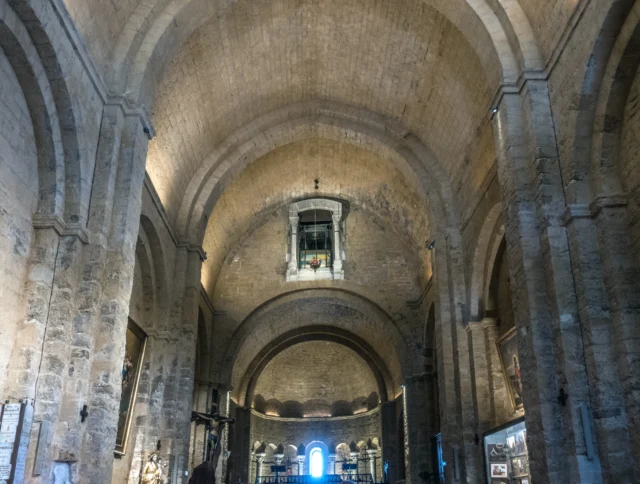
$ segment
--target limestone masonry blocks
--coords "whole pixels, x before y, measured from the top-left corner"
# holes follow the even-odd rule
[[[307,445],[314,442],[326,453],[325,472],[340,459],[358,459],[358,472],[375,474],[379,481],[388,462],[388,482],[485,483],[487,457],[484,438],[522,418],[526,427],[526,478],[536,484],[637,482],[640,471],[640,162],[640,2],[636,0],[143,0],[0,0],[0,402],[22,402],[30,409],[21,423],[20,452],[0,445],[0,479],[16,483],[139,484],[151,454],[158,456],[166,483],[187,484],[194,468],[208,461],[219,484],[250,484],[277,460],[308,474]],[[334,259],[331,277],[301,277],[296,262],[300,217],[315,208],[329,211]]]

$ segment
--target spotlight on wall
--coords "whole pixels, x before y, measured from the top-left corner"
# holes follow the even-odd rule
[[[428,242],[427,249],[430,251],[434,249],[435,245],[435,238],[434,240],[429,243]]]
[[[493,107],[491,110],[492,114],[496,114],[498,112],[498,108],[497,107]]]

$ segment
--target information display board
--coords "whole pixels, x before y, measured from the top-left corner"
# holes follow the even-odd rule
[[[0,484],[8,484],[13,482],[16,472],[16,464],[24,414],[25,405],[22,403],[6,403],[1,406],[0,429]]]

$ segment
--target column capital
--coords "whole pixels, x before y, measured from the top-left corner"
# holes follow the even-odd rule
[[[481,322],[483,328],[486,329],[493,328],[497,327],[497,318],[489,317],[485,317]]]

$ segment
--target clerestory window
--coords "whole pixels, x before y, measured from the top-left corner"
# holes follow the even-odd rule
[[[325,199],[309,199],[292,204],[289,208],[289,240],[287,258],[288,265],[286,281],[302,281],[332,279],[344,279],[343,262],[344,256],[341,239],[343,220],[342,204],[337,201]]]

